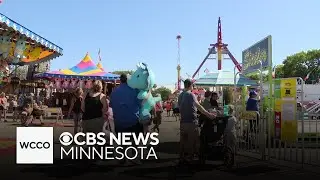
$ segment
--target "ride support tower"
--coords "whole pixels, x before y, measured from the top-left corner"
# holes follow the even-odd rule
[[[224,54],[229,56],[229,57],[237,68],[239,72],[240,71],[242,70],[242,67],[235,58],[229,50],[227,46],[229,45],[222,42],[222,32],[221,19],[219,16],[218,22],[217,41],[215,44],[210,44],[210,47],[208,48],[209,52],[208,53],[197,69],[192,76],[192,79],[194,79],[196,75],[197,75],[204,64],[208,59],[217,59],[211,56],[213,55],[217,55],[218,66],[218,70],[222,70],[222,64],[223,56]]]

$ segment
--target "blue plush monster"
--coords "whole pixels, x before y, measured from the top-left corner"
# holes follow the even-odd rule
[[[137,69],[131,76],[128,80],[127,83],[131,88],[140,90],[137,98],[142,100],[142,105],[141,107],[139,117],[140,115],[140,121],[142,124],[146,124],[150,122],[151,116],[150,112],[154,107],[157,102],[161,101],[161,97],[154,97],[151,93],[151,91],[155,84],[155,77],[152,71],[148,68],[147,64],[143,63],[139,63],[137,66]]]

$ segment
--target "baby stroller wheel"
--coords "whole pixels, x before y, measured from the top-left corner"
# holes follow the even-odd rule
[[[225,148],[224,153],[224,165],[229,169],[231,169],[233,167],[234,163],[234,154],[231,148]]]

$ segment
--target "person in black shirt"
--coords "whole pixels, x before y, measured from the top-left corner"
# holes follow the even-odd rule
[[[83,91],[79,86],[75,91],[71,100],[70,106],[69,108],[68,117],[70,117],[71,113],[72,112],[73,112],[74,126],[74,134],[78,133],[79,131],[79,124],[82,119],[82,115],[83,111],[81,107],[82,105],[82,99]]]
[[[91,90],[91,91],[83,96],[82,106],[81,109],[83,110],[82,121],[82,129],[83,133],[92,132],[96,134],[102,132],[102,128],[107,117],[108,104],[107,103],[106,97],[102,92],[103,88],[102,83],[101,81],[95,81]]]
[[[215,92],[214,91],[211,95],[210,103],[211,103],[212,108],[214,108],[219,109],[219,105],[217,100],[218,98],[218,94]]]

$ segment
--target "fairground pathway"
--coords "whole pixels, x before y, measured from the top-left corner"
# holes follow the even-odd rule
[[[238,167],[228,171],[223,168],[222,163],[218,161],[214,162],[210,162],[204,167],[195,166],[185,167],[184,168],[176,166],[176,161],[178,157],[178,142],[179,136],[178,134],[179,124],[174,118],[164,116],[163,122],[160,128],[160,139],[161,143],[156,150],[159,154],[159,160],[144,161],[142,165],[128,166],[121,166],[118,162],[112,161],[99,162],[94,164],[89,165],[82,162],[78,162],[70,160],[59,161],[59,152],[55,152],[55,156],[56,160],[54,165],[37,165],[19,166],[15,164],[15,129],[19,124],[11,122],[4,123],[0,123],[0,163],[2,171],[1,173],[2,177],[6,177],[12,179],[21,178],[64,179],[82,179],[97,178],[118,179],[122,177],[133,180],[138,179],[144,180],[151,179],[203,179],[219,177],[223,178],[240,176],[265,177],[300,177],[311,176],[311,179],[320,177],[319,175],[288,167],[271,164],[267,162],[258,161],[250,158],[238,156],[237,159]],[[74,130],[71,121],[66,120],[65,124],[69,127],[55,126],[54,131],[56,144],[55,145],[55,151],[59,151],[58,137],[61,132]],[[54,120],[45,120],[45,126],[54,126]]]

